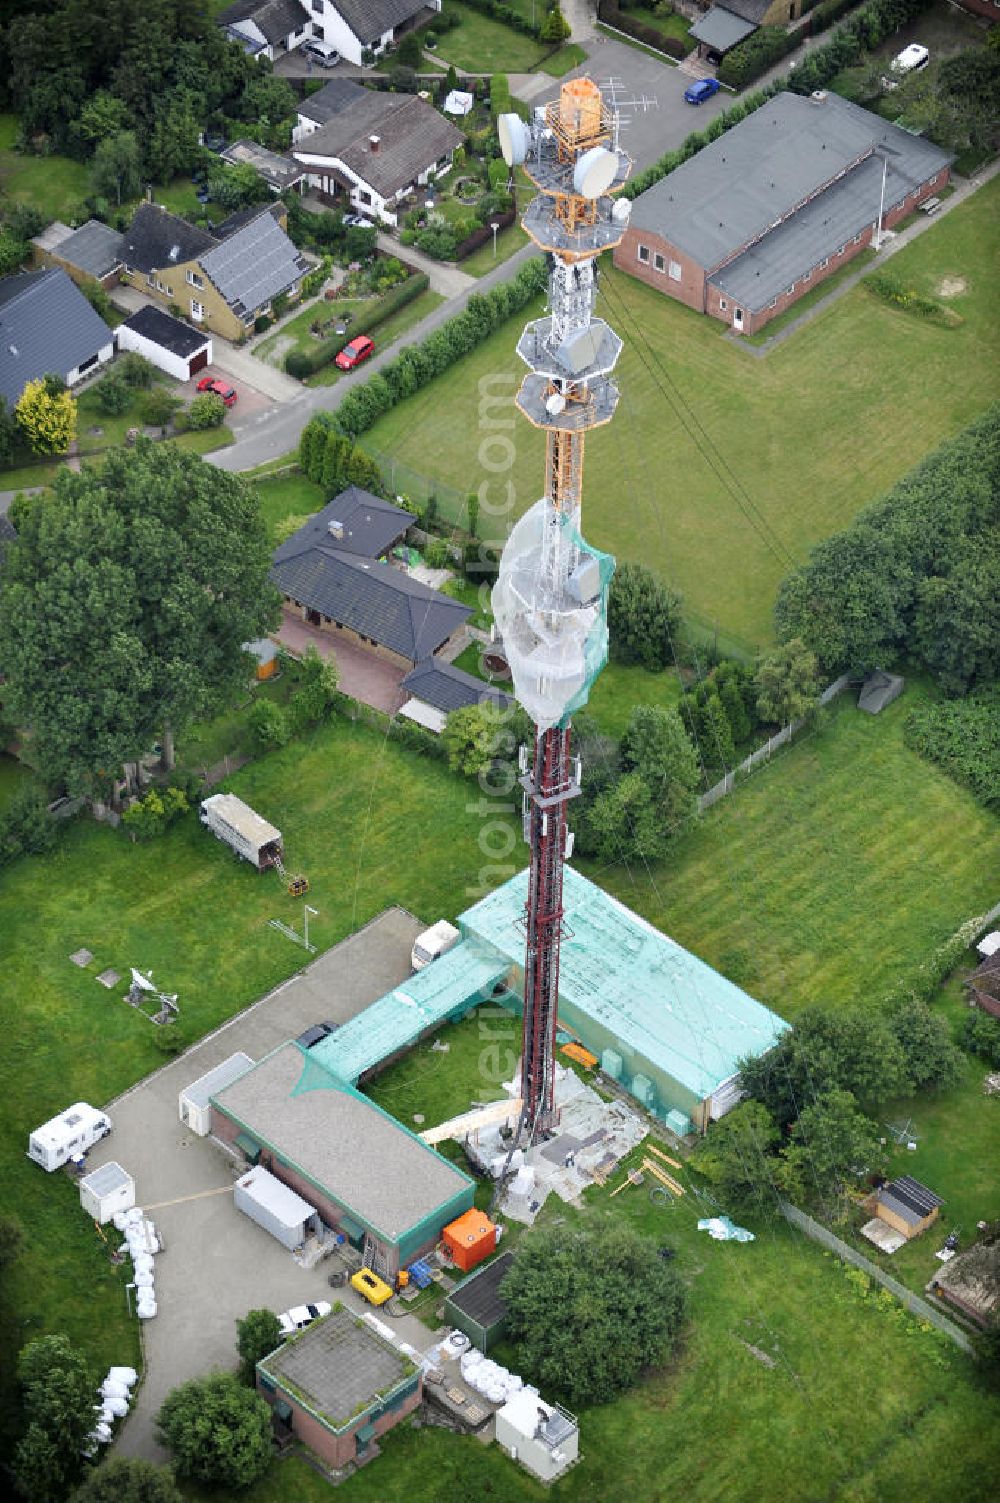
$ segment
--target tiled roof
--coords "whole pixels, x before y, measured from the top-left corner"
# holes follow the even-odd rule
[[[319,544],[308,551],[274,562],[270,579],[282,593],[414,663],[433,654],[471,614],[470,608],[417,582],[390,565],[343,553]]]
[[[122,258],[126,265],[143,273],[148,273],[199,258],[205,252],[217,244],[215,237],[206,230],[191,224],[156,204],[142,204],[137,210],[131,224],[123,235]]]
[[[413,520],[410,513],[356,486],[350,486],[329,502],[275,551],[275,562],[281,562],[319,546],[329,550],[351,554],[361,558],[378,559],[402,538]]]
[[[64,377],[113,341],[112,332],[64,270],[56,268],[8,277],[0,283],[0,393],[13,408],[28,382],[51,372]]]
[[[489,702],[503,709],[512,701],[508,695],[468,673],[438,659],[430,658],[420,663],[405,676],[400,686],[403,691],[446,713],[475,704]]]
[[[148,303],[129,317],[123,325],[168,351],[181,357],[189,357],[206,346],[211,340],[204,332],[193,328]]]
[[[307,269],[307,263],[266,207],[255,218],[200,257],[200,264],[234,312],[243,316],[267,305],[276,296],[295,285]]]
[[[424,9],[427,0],[334,0],[335,7],[357,38],[364,43],[376,41],[385,33],[392,30]]]
[[[366,99],[334,114],[319,130],[299,141],[293,148],[293,155],[337,159],[385,199],[408,186],[423,172],[464,141],[463,133],[427,102],[416,96],[385,95],[365,90]],[[379,137],[377,150],[370,144],[372,135]]]
[[[296,106],[299,115],[323,125],[345,109],[363,107],[363,101],[377,95],[351,79],[345,78],[334,78],[325,84],[320,90],[304,99]]]
[[[238,0],[216,16],[217,25],[226,26],[248,20],[253,22],[269,43],[283,43],[289,35],[306,25],[308,18],[307,8],[298,0]]]

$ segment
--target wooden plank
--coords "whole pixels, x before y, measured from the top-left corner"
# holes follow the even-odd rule
[[[643,1168],[649,1171],[666,1186],[679,1196],[685,1194],[684,1188],[653,1161],[646,1158],[643,1162]]]
[[[647,1142],[646,1145],[647,1150],[655,1154],[666,1163],[679,1170],[684,1167],[681,1163],[654,1146],[651,1142]]]

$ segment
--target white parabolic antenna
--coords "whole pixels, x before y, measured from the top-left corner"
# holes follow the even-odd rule
[[[150,992],[154,992],[156,989],[151,980],[133,967],[131,971],[134,985],[142,991]]]
[[[524,122],[514,112],[499,115],[497,125],[499,141],[504,162],[510,167],[516,167],[524,162],[529,141],[529,131]]]
[[[612,218],[617,224],[627,223],[630,217],[632,205],[630,200],[626,199],[617,199],[612,210]]]
[[[566,398],[561,392],[553,392],[546,400],[545,404],[546,410],[550,415],[557,415],[564,411],[566,406]]]
[[[613,182],[618,170],[618,155],[604,148],[599,146],[586,151],[579,157],[574,170],[574,189],[579,195],[591,199],[596,199],[606,192]]]

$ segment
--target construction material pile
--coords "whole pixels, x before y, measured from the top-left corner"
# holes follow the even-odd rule
[[[113,1221],[117,1229],[125,1234],[125,1240],[121,1245],[120,1251],[127,1252],[133,1264],[133,1281],[136,1287],[136,1304],[138,1317],[143,1320],[155,1318],[157,1311],[154,1289],[154,1255],[162,1249],[162,1243],[152,1222],[145,1217],[142,1208],[135,1207],[127,1211],[116,1213]]]
[[[100,1387],[101,1403],[93,1406],[97,1418],[93,1429],[85,1439],[83,1451],[85,1456],[92,1457],[100,1445],[111,1442],[114,1422],[126,1416],[130,1406],[130,1392],[138,1380],[138,1374],[133,1368],[125,1366],[112,1366]]]

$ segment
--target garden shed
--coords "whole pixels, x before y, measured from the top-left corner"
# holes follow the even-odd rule
[[[876,1190],[867,1205],[877,1219],[885,1222],[908,1241],[927,1229],[938,1217],[943,1199],[910,1176],[902,1176]]]
[[[506,1331],[507,1321],[507,1307],[499,1290],[513,1263],[513,1252],[505,1252],[477,1269],[451,1291],[444,1303],[444,1320],[467,1335],[473,1346],[485,1354],[499,1341]]]
[[[902,693],[905,683],[904,678],[881,670],[874,670],[865,678],[858,700],[858,708],[872,714],[877,714],[895,700]]]
[[[116,1212],[128,1210],[135,1206],[136,1199],[134,1178],[116,1161],[109,1161],[93,1171],[81,1180],[79,1188],[81,1205],[86,1214],[102,1226],[110,1221]]]
[[[199,1136],[207,1136],[210,1130],[211,1117],[210,1098],[214,1093],[223,1089],[237,1079],[254,1065],[254,1061],[244,1052],[236,1052],[209,1071],[179,1093],[179,1119]]]

